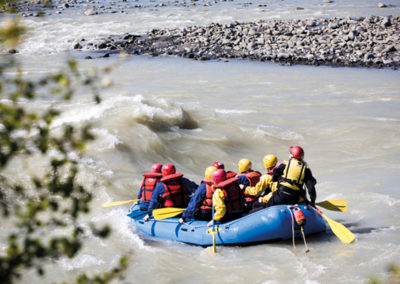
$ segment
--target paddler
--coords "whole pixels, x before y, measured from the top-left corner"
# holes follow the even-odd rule
[[[225,222],[234,219],[239,218],[243,214],[244,208],[243,197],[243,193],[242,189],[240,189],[237,177],[228,178],[226,173],[224,169],[219,169],[212,172],[211,176],[214,186],[212,186],[213,191],[212,198],[212,202],[208,201],[206,204],[209,210],[212,210],[212,206],[214,205],[215,212],[213,217],[216,222]],[[213,226],[213,221],[212,219],[208,224],[208,226]]]
[[[160,181],[155,188],[153,192],[151,200],[148,208],[149,212],[143,219],[148,221],[152,214],[152,210],[155,209],[165,207],[172,207],[185,208],[189,201],[189,195],[193,193],[198,186],[197,184],[184,177],[182,173],[176,173],[176,167],[172,164],[164,164],[161,170],[162,176]]]
[[[238,165],[239,174],[235,176],[238,177],[240,186],[244,191],[245,199],[245,211],[249,211],[252,207],[253,203],[257,200],[257,194],[254,190],[254,188],[245,190],[247,187],[254,187],[260,179],[261,173],[252,169],[252,163],[248,158],[244,158],[239,160]]]
[[[267,201],[266,206],[269,206],[279,204],[296,204],[305,200],[305,192],[302,186],[306,186],[310,199],[310,204],[315,207],[316,194],[315,185],[317,182],[306,162],[303,160],[304,156],[304,150],[299,146],[293,146],[289,148],[290,155],[289,159],[273,169],[272,182],[278,182],[277,189],[272,195],[272,197]]]
[[[217,171],[217,167],[211,166],[206,168],[204,176],[205,177],[201,182],[199,186],[196,190],[189,203],[186,209],[182,214],[182,218],[180,218],[179,222],[184,223],[186,219],[191,219],[208,220],[212,218],[212,213],[210,208],[212,208],[207,204],[212,202],[212,195],[214,190],[213,187],[214,183],[211,178],[212,172]]]
[[[139,190],[138,197],[137,197],[140,201],[137,203],[140,205],[140,209],[143,211],[147,210],[151,200],[153,192],[157,184],[158,184],[162,177],[161,168],[162,170],[162,164],[158,163],[154,163],[151,169],[151,172],[143,174],[143,179],[142,184]]]

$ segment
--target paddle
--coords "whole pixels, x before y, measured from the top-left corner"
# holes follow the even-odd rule
[[[139,201],[139,199],[135,199],[135,200],[122,201],[118,201],[107,203],[102,204],[102,207],[109,207],[121,205],[129,203],[133,203]]]
[[[315,204],[326,209],[334,211],[346,212],[347,210],[347,202],[344,200],[326,200]]]
[[[343,225],[329,218],[317,208],[315,206],[314,208],[328,223],[332,231],[342,242],[350,244],[351,243],[355,240],[355,238],[354,234]]]
[[[213,251],[214,253],[218,252],[216,250],[215,233],[215,227],[214,212],[215,211],[214,204],[212,206],[212,219],[213,221],[212,226],[213,242]]]
[[[154,218],[157,220],[158,220],[175,217],[176,216],[180,214],[187,209],[183,208],[177,208],[171,207],[167,207],[165,208],[154,209],[152,213]]]

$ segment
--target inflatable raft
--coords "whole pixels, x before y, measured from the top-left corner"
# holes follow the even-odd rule
[[[219,224],[215,226],[216,245],[232,245],[258,243],[270,241],[291,239],[293,237],[301,237],[301,227],[295,222],[293,214],[293,206],[283,205],[278,205],[269,207],[226,223]],[[203,246],[209,246],[213,245],[213,240],[212,227],[207,227],[208,221],[192,220],[180,225],[178,217],[159,220],[151,219],[145,222],[143,218],[147,213],[147,211],[140,211],[139,206],[133,205],[127,215],[134,220],[137,230],[141,232],[148,237],[163,239]],[[326,223],[324,219],[315,209],[310,206],[304,205],[299,205],[305,217],[305,222],[303,226],[305,235],[309,235],[326,231]]]

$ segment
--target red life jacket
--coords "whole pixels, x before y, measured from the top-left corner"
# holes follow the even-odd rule
[[[238,179],[239,178],[235,177],[226,180],[218,184],[217,185],[216,187],[221,189],[224,192],[225,198],[226,213],[240,213],[242,212],[244,208],[243,197],[243,192],[240,188],[238,182],[237,183]]]
[[[226,179],[229,179],[234,177],[238,174],[235,172],[231,171],[227,171],[226,174]]]
[[[252,171],[250,172],[244,173],[237,176],[245,176],[249,182],[250,186],[255,186],[258,182],[259,181],[262,174],[260,172],[256,171]],[[248,203],[254,202],[259,197],[255,196],[251,196],[247,194],[244,191],[245,201]]]
[[[161,197],[163,201],[163,207],[175,207],[182,208],[186,207],[189,201],[189,191],[183,186],[182,181],[183,173],[177,173],[171,175],[165,176],[160,180],[164,185],[165,189],[165,193]]]
[[[259,181],[262,174],[260,172],[256,171],[252,171],[250,172],[249,172],[237,175],[238,176],[245,176],[249,182],[250,186],[255,186],[258,182]]]
[[[214,183],[209,177],[208,179],[201,180],[205,183],[206,187],[206,194],[202,204],[200,207],[201,210],[212,210],[212,198],[215,191],[215,188],[211,186],[215,184]]]
[[[144,176],[144,178],[141,186],[142,190],[140,200],[146,201],[150,201],[152,196],[153,191],[156,186],[161,179],[162,178],[162,174],[160,173],[146,173],[142,175]]]

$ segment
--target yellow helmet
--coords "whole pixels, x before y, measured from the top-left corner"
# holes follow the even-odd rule
[[[264,166],[266,169],[274,167],[277,163],[277,159],[276,156],[272,155],[273,154],[269,154],[265,156],[264,156],[263,160],[264,164]]]
[[[238,164],[238,168],[240,173],[245,172],[251,169],[252,164],[250,160],[246,159],[243,159],[239,160]]]
[[[217,171],[217,168],[212,166],[208,167],[207,167],[205,171],[205,178],[210,178],[213,171],[214,172],[216,169]]]

